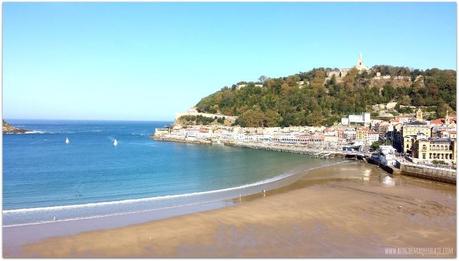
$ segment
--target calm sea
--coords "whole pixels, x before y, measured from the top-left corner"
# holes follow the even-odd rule
[[[3,135],[3,196],[4,224],[15,224],[41,222],[59,219],[73,219],[84,216],[101,215],[118,212],[137,211],[154,206],[168,206],[182,202],[184,198],[194,196],[198,200],[208,199],[212,192],[220,193],[231,191],[235,194],[241,193],[231,188],[247,188],[254,184],[268,184],[264,181],[279,180],[293,169],[304,166],[317,166],[324,162],[300,155],[230,147],[219,145],[195,145],[152,141],[149,136],[156,127],[163,127],[168,122],[68,121],[51,121],[11,120],[12,125],[34,131],[30,134],[14,135]],[[113,146],[113,139],[118,140],[118,146]],[[67,137],[71,143],[64,143]]]

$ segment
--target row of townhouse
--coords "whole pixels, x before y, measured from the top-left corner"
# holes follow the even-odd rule
[[[286,144],[309,145],[328,147],[338,147],[344,145],[357,143],[367,147],[379,140],[390,140],[400,153],[411,154],[415,140],[428,139],[432,142],[437,138],[443,138],[456,139],[455,123],[451,126],[450,122],[456,119],[453,117],[446,117],[442,120],[436,120],[429,122],[422,120],[422,111],[418,110],[416,117],[416,121],[408,117],[398,117],[390,121],[376,120],[371,120],[369,124],[343,125],[337,125],[330,127],[295,126],[291,127],[275,127],[267,128],[211,125],[205,126],[189,126],[185,127],[177,126],[170,130],[168,135],[172,137],[181,137],[187,139],[202,139],[224,141],[274,143]],[[157,129],[158,133],[162,133],[167,135],[167,131]]]
[[[197,140],[202,139],[210,141],[220,141],[262,143],[288,144],[319,147],[340,149],[344,145],[358,141],[363,144],[370,145],[379,139],[379,135],[376,131],[364,126],[352,127],[347,126],[319,127],[312,127],[302,126],[294,127],[254,128],[243,128],[238,126],[234,127],[208,125],[210,126],[189,126],[185,127],[177,126],[169,130],[161,129],[157,129],[157,134],[165,135],[176,139],[181,138],[187,140]]]
[[[426,164],[435,162],[442,162],[447,164],[456,163],[456,125],[455,118],[447,117],[444,119],[438,119],[431,121],[425,121],[418,117],[417,119],[408,122],[404,122],[396,126],[396,130],[394,138],[394,147],[400,152],[412,157],[413,161]]]

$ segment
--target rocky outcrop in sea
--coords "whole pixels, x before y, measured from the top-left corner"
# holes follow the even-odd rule
[[[23,134],[27,132],[28,131],[23,129],[17,128],[8,123],[4,120],[3,119],[2,126],[2,130],[4,134]]]

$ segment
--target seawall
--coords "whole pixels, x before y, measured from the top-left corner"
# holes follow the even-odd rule
[[[426,166],[422,166],[406,163],[402,163],[400,167],[402,175],[406,175],[420,178],[443,182],[447,183],[456,184],[456,170],[431,167]]]
[[[448,183],[452,184],[456,184],[456,170],[446,169],[406,163],[400,164],[400,169],[389,166],[383,165],[367,156],[358,154],[350,154],[343,151],[314,149],[301,146],[281,145],[245,142],[224,141],[223,144],[227,146],[241,147],[255,149],[294,153],[307,155],[319,158],[335,158],[358,159],[363,160],[371,164],[376,164],[384,170],[391,174],[400,174],[425,179]],[[211,140],[198,139],[191,137],[186,138],[184,137],[173,137],[169,136],[151,135],[152,138],[159,141],[174,142],[200,144],[214,144]]]
[[[165,138],[152,135],[151,138],[158,141],[169,142],[187,143],[196,144],[212,144],[212,142],[207,140],[203,140],[184,138],[175,138],[169,137]]]

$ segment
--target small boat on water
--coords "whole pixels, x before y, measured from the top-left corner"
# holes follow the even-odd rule
[[[118,144],[118,142],[115,138],[113,141],[113,146],[115,146],[115,148]]]
[[[71,141],[67,138],[69,137],[66,137],[65,144],[69,144],[70,142]]]

